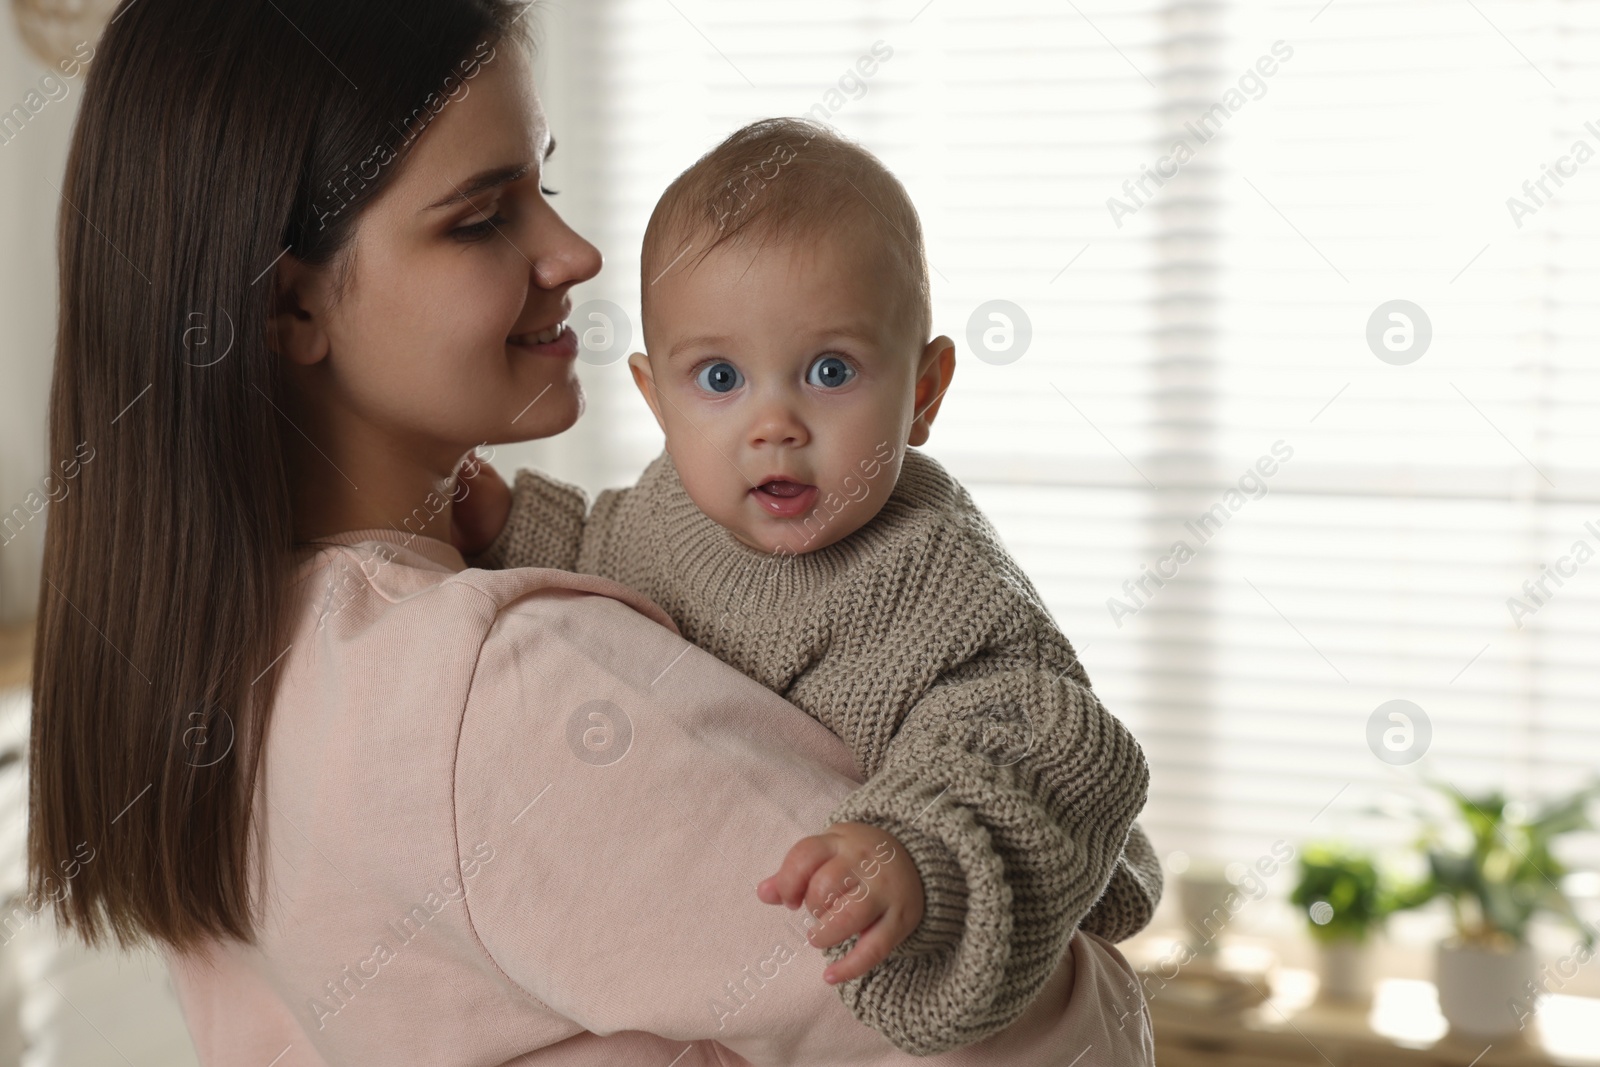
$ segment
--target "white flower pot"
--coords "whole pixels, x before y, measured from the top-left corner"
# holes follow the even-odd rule
[[[1231,920],[1233,912],[1228,903],[1230,896],[1237,893],[1237,887],[1227,879],[1220,865],[1197,863],[1181,875],[1178,884],[1180,905],[1187,932],[1188,946],[1197,957],[1208,958],[1218,953],[1221,934]]]
[[[1438,944],[1436,956],[1436,982],[1441,1011],[1455,1033],[1474,1038],[1501,1037],[1518,1033],[1523,1025],[1517,1007],[1525,1003],[1528,984],[1536,977],[1538,958],[1532,946],[1524,945],[1507,952],[1448,942]]]
[[[1350,939],[1319,944],[1320,976],[1320,996],[1328,1000],[1350,1002],[1362,1002],[1370,999],[1373,987],[1370,962],[1371,956],[1367,943]]]

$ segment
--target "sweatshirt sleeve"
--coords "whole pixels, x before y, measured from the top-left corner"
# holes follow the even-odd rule
[[[772,692],[617,601],[565,591],[516,600],[500,611],[481,645],[462,718],[454,778],[457,838],[492,842],[501,858],[479,871],[465,906],[487,968],[506,976],[536,1004],[600,1036],[640,1030],[681,1042],[714,1041],[752,1065],[907,1067],[916,1061],[855,1019],[821,977],[825,958],[805,939],[804,914],[760,903],[754,886],[776,868],[789,846],[859,784],[850,750],[817,722]],[[1108,945],[1085,932],[1060,956],[1050,988],[1023,1020],[979,1045],[936,1058],[947,1067],[1059,1067],[1093,1051],[1090,1062],[1128,1066],[1152,1063],[1147,1015],[1133,969]]]
[[[511,509],[505,526],[499,535],[484,552],[466,560],[469,565],[486,569],[537,567],[572,571],[576,568],[588,504],[587,494],[579,487],[556,479],[536,470],[525,468],[517,472],[513,483]]]
[[[1145,928],[1151,920],[1162,895],[1163,879],[1159,860],[1150,841],[1136,822],[1104,892],[1080,927],[1114,943],[1127,940]]]
[[[900,838],[922,878],[927,903],[922,923],[881,965],[838,988],[855,1015],[911,1054],[926,1055],[971,1043],[1015,1021],[1039,993],[1066,945],[1108,885],[1146,797],[1148,770],[1140,747],[1126,728],[1100,704],[1069,643],[1038,602],[1004,581],[986,582],[989,593],[962,607],[979,637],[974,652],[941,673],[910,710],[866,784],[833,810],[829,820],[871,823]],[[855,938],[827,951],[830,959],[841,959]],[[935,614],[940,629],[963,628]]]

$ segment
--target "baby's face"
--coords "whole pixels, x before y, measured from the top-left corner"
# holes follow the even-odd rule
[[[896,485],[906,444],[921,445],[954,364],[950,339],[917,337],[888,277],[888,257],[875,256],[846,237],[802,243],[727,242],[696,264],[667,270],[654,284],[646,332],[650,354],[630,357],[637,384],[655,412],[686,490],[699,508],[748,546],[764,552],[809,553],[848,536],[876,515]]]

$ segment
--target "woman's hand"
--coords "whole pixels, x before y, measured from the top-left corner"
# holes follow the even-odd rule
[[[458,471],[458,481],[452,497],[451,542],[464,557],[474,556],[486,550],[501,533],[509,517],[512,501],[510,489],[495,469],[472,453],[468,453]]]
[[[861,976],[879,963],[918,926],[924,912],[924,893],[921,879],[903,845],[889,833],[872,825],[847,822],[835,824],[822,834],[804,838],[790,849],[778,872],[757,885],[758,897],[767,904],[783,904],[792,910],[804,903],[817,924],[807,935],[811,944],[821,949],[840,944],[853,935],[860,935],[851,952],[824,972],[824,980],[834,984]]]

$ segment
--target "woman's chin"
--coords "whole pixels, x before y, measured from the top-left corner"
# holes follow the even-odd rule
[[[540,439],[557,435],[571,428],[579,420],[586,409],[586,398],[580,381],[574,376],[570,380],[548,383],[534,391],[534,398],[520,405],[512,413],[501,444]]]

